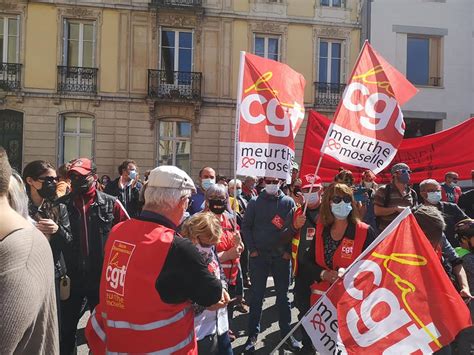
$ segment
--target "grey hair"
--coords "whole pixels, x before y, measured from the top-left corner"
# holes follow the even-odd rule
[[[183,198],[191,196],[192,191],[189,189],[178,189],[157,187],[147,186],[144,195],[145,202],[144,209],[151,210],[158,212],[164,213],[169,212],[175,209]]]
[[[231,189],[231,185],[233,187],[235,185],[242,184],[242,181],[239,179],[233,179],[228,182],[229,190]]]
[[[433,185],[440,186],[439,182],[433,179],[426,179],[422,181],[419,186],[420,190],[421,191],[425,191],[426,186],[429,185]]]
[[[14,210],[26,219],[30,218],[29,217],[28,208],[28,198],[25,186],[21,177],[16,171],[12,171],[12,174],[10,178],[8,193],[8,197],[9,203],[13,210]]]
[[[212,184],[206,191],[205,197],[207,201],[208,200],[215,198],[227,198],[227,191],[225,187],[219,184]]]

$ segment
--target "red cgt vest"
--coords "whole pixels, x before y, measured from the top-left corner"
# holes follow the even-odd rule
[[[333,270],[337,270],[340,268],[347,268],[361,253],[367,237],[367,233],[369,226],[363,222],[359,222],[356,227],[354,240],[344,237],[333,255]],[[323,224],[318,223],[316,227],[315,244],[315,263],[327,270],[330,270],[325,261],[324,255]],[[315,304],[320,297],[327,291],[331,284],[327,281],[321,281],[319,282],[314,282],[311,286],[311,305]]]
[[[123,353],[156,353],[186,355],[197,354],[197,346],[194,334],[194,316],[190,301],[174,305],[164,303],[155,287],[156,280],[162,269],[173,239],[174,231],[159,224],[132,219],[114,226],[106,245],[100,288],[100,302],[91,316],[86,328],[86,336],[91,351],[96,355],[110,352]]]
[[[230,249],[234,246],[234,239],[233,235],[234,227],[228,216],[222,214],[223,219],[221,222],[221,226],[223,231],[220,243],[216,247],[217,252],[226,251]],[[226,278],[228,285],[236,286],[237,278],[239,270],[240,258],[235,259],[229,260],[221,263],[222,268]],[[238,226],[236,226],[236,230],[238,230]]]

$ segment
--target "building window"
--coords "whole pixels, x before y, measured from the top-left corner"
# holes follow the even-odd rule
[[[281,60],[280,59],[280,53],[279,55],[280,47],[280,36],[273,36],[255,35],[254,40],[254,54],[269,59],[277,61]]]
[[[434,37],[422,36],[408,35],[407,40],[407,77],[414,85],[433,86],[442,86],[441,79],[441,37]]]
[[[62,164],[76,158],[82,157],[93,158],[94,136],[94,120],[92,117],[79,114],[69,114],[63,116],[61,121],[60,154],[60,164]]]
[[[3,63],[19,63],[19,26],[20,24],[19,17],[0,17],[0,58]]]
[[[193,65],[193,35],[191,31],[162,30],[161,37],[161,62],[160,69],[165,70],[170,73],[175,71],[184,72],[191,72]]]
[[[93,68],[95,65],[95,24],[92,22],[81,22],[65,20],[64,24],[63,65],[70,67],[76,67]]]
[[[436,132],[436,124],[437,120],[427,119],[420,119],[408,118],[404,118],[405,125],[405,129],[404,138],[413,138],[427,135],[432,134]]]
[[[345,0],[321,0],[321,6],[336,7],[342,7],[344,6]]]
[[[174,165],[187,172],[190,173],[191,169],[191,129],[192,125],[190,123],[181,121],[161,121],[159,125],[159,137],[158,160],[158,165]]]
[[[319,51],[319,65],[318,78],[319,82],[324,83],[334,83],[339,84],[341,81],[341,74],[342,52],[342,43],[336,41],[320,40]]]

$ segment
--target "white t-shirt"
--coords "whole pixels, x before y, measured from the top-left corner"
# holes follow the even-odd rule
[[[206,336],[217,333],[219,336],[229,330],[227,310],[226,308],[222,308],[217,311],[204,310],[202,313],[195,315],[194,322],[195,332],[197,340],[201,340]],[[203,247],[198,244],[196,246],[199,251],[204,257],[208,265],[208,269],[215,275],[217,279],[220,279],[220,270],[218,261],[216,255],[211,247]]]

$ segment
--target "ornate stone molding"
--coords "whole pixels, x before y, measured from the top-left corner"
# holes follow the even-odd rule
[[[335,39],[343,39],[345,40],[349,38],[352,31],[352,29],[348,28],[340,27],[336,27],[330,26],[332,27],[314,27],[313,29],[313,33],[314,37],[334,38]]]
[[[97,21],[97,28],[101,27],[102,21],[102,9],[90,8],[82,6],[74,6],[72,5],[67,7],[63,6],[57,6],[58,12],[58,19],[62,24],[62,20],[65,19],[88,20]]]
[[[201,104],[200,102],[188,103],[169,103],[159,102],[149,99],[148,98],[147,103],[149,109],[150,117],[149,115],[150,130],[154,130],[156,122],[163,120],[168,120],[173,121],[180,120],[184,120],[192,124],[196,132],[198,131],[200,120],[200,114]]]
[[[288,24],[284,24],[272,22],[251,22],[248,24],[249,32],[256,33],[260,33],[277,34],[284,35],[286,36],[288,32]]]
[[[194,14],[158,13],[155,23],[159,26],[179,28],[189,29],[193,29],[195,37],[196,44],[199,44],[201,41],[202,27],[202,14]],[[154,30],[155,34],[157,31],[155,28]]]

